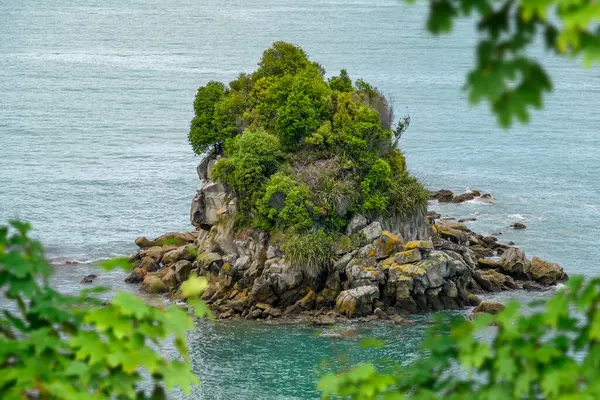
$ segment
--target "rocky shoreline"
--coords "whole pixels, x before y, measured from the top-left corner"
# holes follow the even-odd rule
[[[207,158],[199,165],[198,172],[203,184],[192,204],[191,219],[197,230],[183,233],[169,233],[153,240],[142,237],[135,240],[140,250],[130,258],[136,264],[126,282],[141,283],[141,290],[156,293],[165,293],[176,299],[178,287],[193,271],[208,278],[210,285],[204,297],[219,319],[244,318],[249,319],[302,321],[317,324],[339,323],[354,318],[362,321],[381,320],[399,324],[410,323],[401,316],[406,314],[464,308],[481,304],[477,294],[510,290],[544,290],[569,278],[561,267],[535,257],[529,260],[521,249],[498,242],[496,237],[479,235],[460,222],[441,220],[438,213],[415,215],[404,220],[370,220],[356,214],[349,223],[346,235],[341,236],[335,246],[336,258],[327,272],[316,278],[290,266],[276,238],[267,232],[255,229],[234,230],[235,200],[225,186],[210,179],[210,170],[216,159]],[[472,191],[468,196],[451,196],[465,199],[474,195]]]

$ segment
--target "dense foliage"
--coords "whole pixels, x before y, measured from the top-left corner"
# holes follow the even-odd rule
[[[165,391],[178,386],[186,391],[199,380],[191,371],[187,353],[186,330],[193,327],[193,322],[187,312],[172,306],[166,309],[149,306],[131,293],[118,293],[108,305],[93,297],[93,291],[82,291],[78,296],[67,296],[54,291],[49,284],[52,268],[45,259],[42,245],[28,237],[29,225],[13,221],[10,227],[0,225],[0,291],[4,294],[0,324],[0,398],[8,400],[29,398],[74,400],[79,399],[166,399]],[[205,316],[209,309],[198,298],[207,283],[202,278],[192,277],[182,288],[183,295],[194,305],[199,316]],[[166,340],[172,340],[182,359],[168,360],[160,351]],[[107,269],[126,264],[122,259],[106,263]]]
[[[496,315],[485,314],[476,318],[474,322],[458,319],[448,324],[440,322],[430,330],[423,345],[421,357],[415,364],[402,368],[396,372],[378,372],[372,365],[362,364],[338,375],[328,375],[321,380],[320,385],[324,399],[343,397],[355,399],[475,399],[479,400],[546,399],[551,400],[600,399],[600,279],[595,279],[586,284],[581,276],[570,279],[565,289],[558,292],[546,303],[534,304],[534,312],[521,315],[518,302],[510,302],[505,309]]]
[[[527,50],[542,41],[547,49],[559,55],[582,59],[587,66],[600,62],[600,7],[596,1],[582,0],[563,1],[559,0],[505,0],[493,2],[488,0],[435,0],[430,2],[430,12],[426,27],[434,34],[449,33],[452,29],[454,20],[462,16],[474,20],[481,37],[476,48],[476,65],[468,75],[466,85],[470,102],[475,104],[486,100],[502,126],[509,126],[515,118],[524,123],[529,120],[529,108],[542,108],[543,93],[552,90],[551,79],[542,66],[538,58],[527,54]]]
[[[197,154],[209,151],[222,156],[214,168],[213,178],[226,184],[237,195],[238,220],[263,229],[284,231],[290,234],[320,230],[330,235],[343,232],[352,214],[360,213],[372,218],[383,216],[405,216],[423,210],[428,196],[417,180],[408,174],[403,156],[396,147],[397,140],[407,125],[405,118],[394,130],[393,110],[387,99],[375,88],[360,79],[354,85],[346,70],[326,81],[321,65],[309,60],[301,48],[283,42],[277,42],[264,52],[257,71],[251,74],[242,74],[227,86],[212,81],[199,89],[194,103],[195,115],[188,138]]]

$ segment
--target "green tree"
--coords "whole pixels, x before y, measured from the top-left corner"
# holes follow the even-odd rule
[[[259,64],[259,68],[253,75],[255,79],[268,76],[295,75],[309,65],[309,62],[305,52],[300,48],[289,43],[279,41],[274,43],[271,47],[264,52]]]
[[[190,385],[198,384],[198,378],[191,372],[186,342],[186,331],[194,326],[187,312],[174,306],[164,309],[147,305],[144,301],[129,293],[119,293],[106,305],[92,295],[99,290],[85,290],[75,296],[68,296],[57,292],[48,284],[53,268],[47,263],[42,245],[28,237],[29,225],[15,221],[9,226],[0,226],[0,289],[6,305],[0,317],[0,398],[5,399],[107,399],[166,399],[165,391],[178,386],[189,393]],[[182,286],[182,293],[195,308],[198,316],[203,317],[209,312],[205,304],[197,298],[208,284],[204,278],[193,277]],[[181,359],[168,360],[160,352],[161,347],[171,339],[174,343]],[[105,263],[106,268],[128,265],[125,259]]]
[[[196,154],[201,154],[210,148],[210,146],[221,142],[224,138],[220,137],[218,129],[214,121],[215,106],[226,94],[225,88],[222,83],[211,81],[205,86],[199,88],[194,103],[195,116],[192,121],[188,138],[193,149]]]
[[[547,49],[559,55],[574,58],[582,58],[585,65],[589,66],[600,61],[600,7],[597,2],[584,0],[563,1],[555,0],[505,0],[494,2],[487,0],[435,0],[430,2],[430,10],[427,22],[427,30],[437,35],[451,32],[455,18],[464,17],[474,18],[481,38],[476,47],[476,64],[467,77],[466,88],[471,104],[477,104],[486,101],[502,126],[507,128],[516,119],[524,123],[528,122],[531,108],[541,108],[544,93],[552,90],[551,78],[536,58],[526,53],[536,40],[542,40]]]
[[[341,92],[352,92],[354,89],[352,83],[352,81],[349,76],[346,70],[342,69],[339,76],[335,76],[329,79],[329,85],[331,88],[333,90]]]
[[[218,161],[213,170],[213,177],[232,188],[237,197],[240,212],[247,213],[254,211],[256,204],[264,196],[264,189],[269,177],[275,173],[283,159],[283,155],[279,141],[277,137],[260,129],[256,131],[247,130],[241,135],[237,136],[226,144],[225,149],[226,156]]]

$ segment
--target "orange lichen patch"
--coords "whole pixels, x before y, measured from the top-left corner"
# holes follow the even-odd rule
[[[394,256],[395,260],[396,263],[401,264],[406,264],[416,262],[421,260],[421,254],[419,250],[420,249],[414,249],[396,253]]]
[[[397,251],[402,250],[402,246],[403,240],[400,236],[394,234],[388,231],[383,231],[381,237],[377,241],[376,248],[377,246],[377,254],[378,258],[385,258]]]
[[[414,240],[416,241],[411,241],[407,243],[403,246],[404,251],[415,249],[433,250],[433,244],[431,241],[427,240]]]

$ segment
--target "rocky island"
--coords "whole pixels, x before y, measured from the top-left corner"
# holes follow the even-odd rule
[[[393,107],[378,90],[362,80],[352,81],[345,70],[326,81],[322,66],[309,60],[302,49],[280,41],[264,52],[256,72],[241,75],[227,86],[213,81],[199,89],[194,104],[195,114],[188,139],[196,153],[205,156],[197,169],[202,186],[192,201],[191,216],[194,232],[169,233],[152,240],[141,236],[136,242],[140,249],[131,259],[136,264],[126,281],[141,284],[141,289],[178,298],[178,287],[193,272],[208,278],[210,285],[204,296],[219,318],[275,319],[280,318],[310,320],[316,323],[338,322],[347,318],[378,319],[404,323],[403,314],[476,306],[481,302],[476,294],[506,290],[542,290],[568,278],[561,267],[535,257],[530,261],[521,249],[499,243],[496,237],[476,234],[463,223],[439,219],[435,213],[427,213],[428,198],[457,203],[470,200],[481,193],[455,196],[442,190],[431,194],[409,173],[397,143],[408,124],[406,117],[394,126]]]

